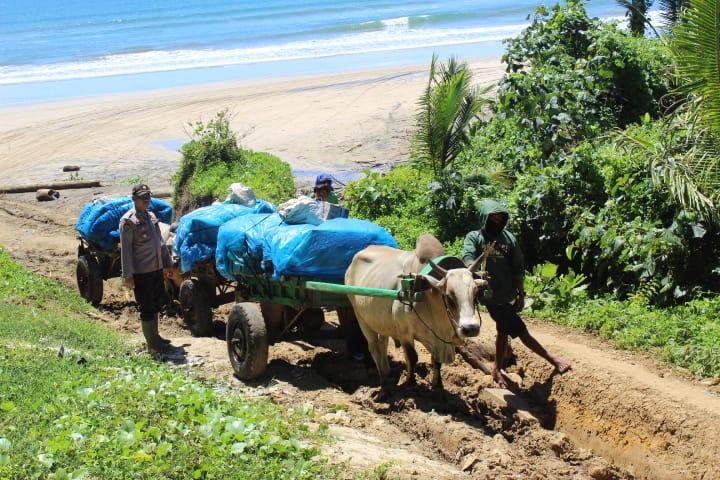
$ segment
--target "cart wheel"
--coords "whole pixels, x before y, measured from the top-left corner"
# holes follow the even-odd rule
[[[79,255],[76,270],[76,278],[79,292],[82,297],[94,306],[98,306],[101,302],[103,294],[103,279],[101,273],[99,264],[93,256],[88,254]]]
[[[266,368],[268,356],[268,350],[267,333],[264,319],[256,305],[249,303],[240,303],[233,306],[228,318],[226,335],[229,358],[236,376],[242,380],[251,380],[261,375]]]
[[[324,313],[322,309],[316,308],[312,308],[310,309],[306,309],[300,316],[298,320],[302,327],[304,331],[308,332],[312,332],[316,331],[320,329],[324,323]]]
[[[183,281],[180,287],[179,299],[183,312],[183,319],[193,335],[199,337],[212,335],[213,331],[213,314],[209,296],[206,288],[196,281],[188,279]]]

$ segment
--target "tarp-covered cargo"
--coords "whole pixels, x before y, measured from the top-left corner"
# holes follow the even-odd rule
[[[180,259],[180,268],[183,273],[194,269],[197,263],[210,261],[214,258],[216,250],[218,233],[220,226],[236,217],[261,213],[274,213],[274,207],[270,204],[259,199],[252,208],[229,203],[215,204],[197,209],[183,216],[180,220],[177,228],[174,247]]]
[[[291,276],[303,276],[331,280],[343,280],[345,272],[357,252],[371,245],[384,245],[397,248],[397,241],[382,227],[367,221],[355,219],[336,218],[324,222],[317,226],[307,225],[281,225],[268,231],[264,248],[264,261],[267,266],[269,261],[273,269],[273,277],[277,279],[282,275]]]
[[[232,280],[239,276],[259,275],[262,271],[263,247],[267,232],[283,223],[283,218],[276,214],[257,214],[242,216],[229,221],[220,227],[218,235],[215,259],[217,271],[226,279]]]
[[[111,250],[119,241],[119,222],[122,216],[134,206],[131,196],[115,196],[113,197],[103,197],[85,205],[78,219],[75,228],[82,238],[103,250]],[[172,208],[170,204],[157,198],[152,198],[148,209],[153,212],[161,222],[170,223],[172,218]]]

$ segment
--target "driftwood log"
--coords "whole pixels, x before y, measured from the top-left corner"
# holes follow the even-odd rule
[[[20,186],[0,187],[0,194],[8,194],[21,193],[36,192],[42,189],[62,190],[65,189],[79,189],[100,187],[101,185],[99,181],[71,181],[67,182],[63,182],[39,184]]]

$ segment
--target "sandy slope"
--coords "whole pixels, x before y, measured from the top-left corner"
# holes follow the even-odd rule
[[[208,120],[219,110],[227,109],[232,113],[232,126],[244,136],[243,143],[250,148],[271,152],[288,161],[295,170],[356,170],[370,165],[396,162],[407,158],[408,139],[416,101],[426,81],[427,66],[293,79],[248,82],[91,98],[30,106],[0,109],[0,185],[16,184],[67,178],[60,170],[66,164],[82,165],[81,177],[106,181],[119,181],[139,175],[152,182],[166,182],[176,168],[179,154],[160,143],[166,140],[176,144],[187,139],[188,124],[201,119]],[[495,60],[473,64],[477,83],[486,83],[498,79],[503,71],[499,62]]]

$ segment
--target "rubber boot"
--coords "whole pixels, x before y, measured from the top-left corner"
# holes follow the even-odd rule
[[[156,313],[154,316],[155,328],[155,332],[160,342],[167,345],[171,343],[171,340],[167,339],[164,338],[159,335],[159,314]]]
[[[157,320],[150,320],[148,321],[141,321],[142,330],[147,344],[148,351],[153,358],[157,358],[159,354],[163,349],[165,345],[160,339],[158,332]]]

